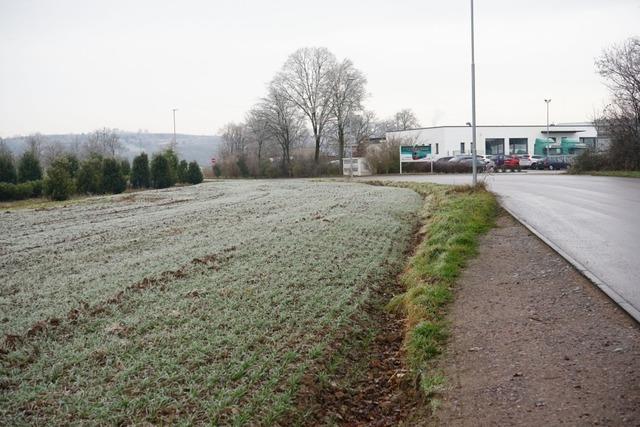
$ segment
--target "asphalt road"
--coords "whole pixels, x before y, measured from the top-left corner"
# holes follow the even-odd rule
[[[491,191],[497,194],[502,205],[505,208],[580,270],[640,323],[640,179],[607,177],[581,176],[544,172],[528,172],[495,174],[487,176],[480,175],[481,179],[485,179]],[[471,184],[471,175],[398,175],[375,177],[382,180],[426,181],[447,184]],[[541,259],[539,265],[543,270],[545,260]]]

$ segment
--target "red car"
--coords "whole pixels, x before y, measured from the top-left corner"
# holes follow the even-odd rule
[[[496,170],[501,172],[506,170],[515,171],[520,171],[521,169],[520,164],[520,160],[517,155],[503,156],[505,155],[499,155],[494,158],[495,166]]]

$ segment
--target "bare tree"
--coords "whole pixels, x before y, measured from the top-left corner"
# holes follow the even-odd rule
[[[259,105],[258,111],[265,124],[266,130],[270,138],[277,142],[281,149],[282,153],[282,167],[283,171],[286,175],[290,175],[291,169],[291,149],[298,143],[304,139],[306,132],[304,124],[304,120],[296,105],[287,94],[283,92],[279,86],[271,85],[267,95]]]
[[[332,85],[333,72],[336,65],[336,58],[327,48],[303,48],[294,52],[288,59],[272,83],[277,88],[278,96],[284,96],[304,113],[309,121],[315,143],[315,151],[314,160],[317,166],[319,161],[320,147],[323,140],[325,127],[332,116]]]
[[[240,123],[228,122],[219,132],[224,142],[221,153],[222,156],[227,155],[237,155],[245,153],[247,143],[246,132],[244,123]]]
[[[640,38],[636,37],[627,40],[621,44],[606,49],[596,61],[596,67],[599,74],[605,79],[614,99],[605,109],[601,122],[602,127],[611,139],[610,152],[610,161],[613,167],[625,169],[640,169]]]
[[[115,158],[118,153],[123,149],[116,129],[110,129],[105,127],[95,131],[89,135],[87,142],[85,146],[85,150],[89,155],[94,154]]]
[[[65,149],[61,143],[54,141],[48,143],[43,145],[42,150],[42,155],[41,157],[42,161],[42,165],[45,169],[49,168],[56,159],[60,157],[66,153]]]
[[[393,129],[391,130],[401,131],[420,127],[420,123],[414,113],[411,109],[403,109],[396,113],[393,118]]]
[[[340,167],[342,169],[345,150],[345,131],[349,121],[355,113],[362,110],[362,102],[365,96],[365,91],[366,79],[362,73],[354,67],[352,63],[349,59],[345,59],[334,67],[331,78],[332,82],[332,100],[331,105],[337,136]]]
[[[35,133],[27,136],[25,141],[27,146],[27,151],[34,153],[35,157],[39,159],[42,153],[42,148],[44,141],[43,136],[39,133]]]
[[[264,145],[269,141],[269,133],[267,127],[267,123],[264,112],[259,104],[249,111],[246,118],[246,125],[249,139],[256,149],[258,167],[261,163]]]
[[[347,120],[347,137],[355,142],[359,155],[363,155],[361,148],[370,138],[376,135],[377,129],[376,125],[377,125],[375,113],[367,110],[357,114],[355,113],[350,114]]]

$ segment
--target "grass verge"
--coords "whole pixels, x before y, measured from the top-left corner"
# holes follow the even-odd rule
[[[495,197],[481,185],[475,190],[468,186],[448,186],[424,183],[395,183],[382,184],[413,189],[425,198],[425,203],[422,211],[423,226],[420,232],[421,238],[400,279],[406,291],[392,299],[388,308],[401,310],[405,313],[407,326],[405,340],[405,346],[408,365],[425,396],[430,396],[442,386],[444,380],[432,367],[433,359],[440,354],[448,334],[446,323],[444,319],[445,305],[453,299],[452,289],[456,279],[468,260],[475,255],[479,236],[489,230],[494,224],[498,206]]]
[[[604,176],[623,177],[636,178],[640,178],[640,171],[591,171],[584,173],[589,175],[598,176]]]

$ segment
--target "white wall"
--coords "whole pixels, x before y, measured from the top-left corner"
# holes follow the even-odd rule
[[[431,144],[434,158],[460,154],[460,143],[465,141],[465,153],[471,154],[472,129],[468,126],[443,126],[385,133],[387,140],[398,139],[404,140],[403,144],[410,145],[414,144],[423,145]],[[528,138],[528,153],[533,155],[534,145],[536,138],[546,138],[546,125],[540,126],[477,126],[477,154],[485,154],[485,139],[490,138],[503,138],[505,153],[509,155],[509,138]],[[594,126],[586,125],[557,125],[550,127],[551,137],[555,137],[558,141],[563,137],[575,138],[586,137],[597,137],[597,132]],[[438,154],[436,154],[436,142],[439,146]]]

